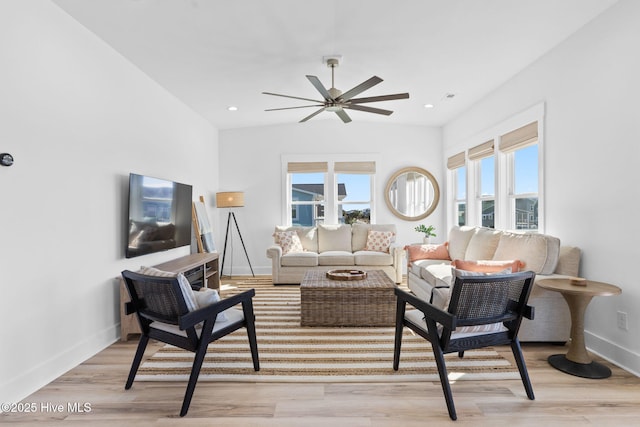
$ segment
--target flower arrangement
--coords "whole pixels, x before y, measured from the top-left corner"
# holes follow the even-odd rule
[[[428,227],[422,224],[420,225],[415,227],[415,231],[423,233],[425,238],[434,237],[436,237],[436,234],[434,233],[435,229],[435,227],[431,225],[428,226]]]

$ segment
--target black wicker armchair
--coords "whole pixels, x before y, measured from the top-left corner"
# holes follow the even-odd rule
[[[209,343],[241,328],[246,328],[255,371],[259,371],[259,362],[252,299],[255,294],[253,289],[224,299],[201,308],[189,310],[178,278],[149,276],[123,270],[122,274],[131,299],[126,308],[127,314],[136,313],[142,332],[138,346],[125,387],[129,390],[132,385],[149,339],[154,339],[195,353],[192,367],[180,414],[184,417],[188,410]],[[223,311],[226,321],[215,321]],[[241,303],[242,309],[232,308]]]
[[[430,342],[436,362],[443,391],[451,419],[456,420],[456,413],[443,354],[456,352],[463,358],[464,351],[495,345],[510,345],[528,398],[534,401],[534,395],[517,335],[523,318],[533,319],[533,308],[527,304],[535,275],[532,271],[501,275],[477,276],[464,275],[457,270],[451,292],[451,297],[448,308],[444,311],[421,299],[400,289],[395,290],[397,298],[396,329],[393,368],[398,371],[400,358],[403,327],[407,327]],[[407,304],[416,308],[407,311]]]

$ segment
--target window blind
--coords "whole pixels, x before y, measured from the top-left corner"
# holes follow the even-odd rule
[[[501,136],[499,147],[500,151],[507,152],[513,151],[524,147],[528,145],[536,143],[538,139],[538,122],[536,121]]]
[[[328,172],[328,162],[289,162],[287,165],[287,173],[305,173]]]
[[[460,153],[459,153],[448,158],[447,163],[447,168],[450,169],[457,169],[457,168],[465,166],[465,153],[464,151]]]
[[[494,141],[493,139],[479,145],[469,149],[469,160],[476,160],[480,159],[494,155]]]
[[[374,161],[365,161],[361,162],[336,162],[334,165],[334,172],[339,173],[362,174],[374,174],[376,171],[376,165]]]

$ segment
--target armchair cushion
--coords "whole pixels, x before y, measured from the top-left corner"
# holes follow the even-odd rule
[[[501,321],[497,323],[477,325],[473,326],[466,326],[458,327],[451,333],[451,338],[463,338],[474,336],[484,335],[508,330]],[[407,310],[405,314],[405,318],[426,332],[428,331],[427,325],[424,319],[424,314],[419,310]],[[438,331],[441,335],[442,326],[439,324]]]
[[[188,280],[183,273],[177,273],[164,271],[153,267],[146,267],[142,266],[139,272],[141,274],[149,276],[162,277],[177,277],[186,304],[189,311],[194,311],[198,308],[194,294],[193,290]]]
[[[217,291],[213,289],[203,287],[197,292],[193,292],[195,299],[198,308],[202,308],[215,303],[219,302],[221,299]],[[220,322],[224,322],[228,320],[225,311],[217,315],[216,321]]]
[[[221,322],[216,321],[212,330],[212,335],[214,334],[223,328],[227,327],[229,323],[234,323],[242,321],[244,317],[243,311],[235,308],[230,308],[225,311],[227,317],[227,321]],[[152,322],[149,327],[151,328],[164,331],[176,335],[187,337],[187,330],[181,330],[179,326],[160,322]],[[197,336],[200,337],[202,329],[199,324],[195,329]]]

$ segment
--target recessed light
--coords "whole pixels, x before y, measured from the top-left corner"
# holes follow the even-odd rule
[[[230,106],[226,109],[228,109],[228,111],[237,111],[238,109],[238,107],[234,106]]]
[[[434,108],[434,105],[432,104],[425,104],[424,107],[426,109]]]

